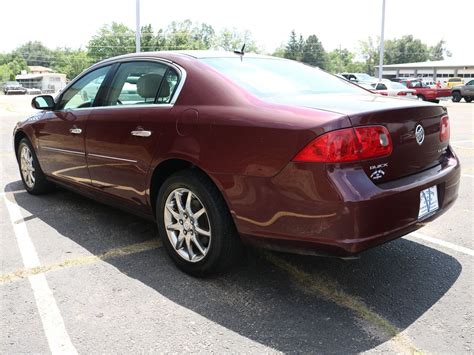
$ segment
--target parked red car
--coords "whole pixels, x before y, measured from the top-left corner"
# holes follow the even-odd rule
[[[423,83],[422,79],[416,78],[413,79],[409,78],[399,80],[399,82],[405,86],[409,89],[415,89],[415,94],[420,100],[433,102],[435,103],[439,103],[439,98],[446,97],[452,97],[451,89],[447,88],[441,89],[443,88],[433,88],[428,86]]]
[[[93,66],[70,83],[58,97],[37,96],[31,104],[42,111],[18,124],[14,131],[14,144],[25,189],[32,194],[44,193],[57,184],[156,221],[166,249],[176,264],[189,274],[202,275],[225,269],[238,259],[244,242],[275,249],[307,254],[351,255],[414,231],[439,216],[451,206],[457,197],[461,167],[449,143],[449,121],[445,107],[437,105],[378,96],[316,68],[280,58],[196,51],[192,52],[162,52],[127,55],[105,60]]]

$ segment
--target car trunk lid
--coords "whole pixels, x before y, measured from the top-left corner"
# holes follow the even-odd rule
[[[297,98],[293,104],[346,114],[354,127],[372,125],[382,125],[386,127],[390,134],[393,146],[393,150],[390,156],[365,160],[359,162],[374,183],[379,183],[389,181],[419,172],[434,166],[440,163],[447,151],[448,141],[440,142],[440,128],[441,118],[446,115],[446,110],[442,106],[409,100],[390,98],[378,95],[364,94],[360,95],[314,95]],[[418,142],[416,136],[417,128],[419,136]]]

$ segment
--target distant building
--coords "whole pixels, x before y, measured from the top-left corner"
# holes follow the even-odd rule
[[[450,59],[445,60],[411,63],[384,65],[383,68],[383,77],[389,79],[397,77],[419,77],[429,79],[435,81],[446,82],[451,77],[461,77],[466,82],[472,78],[474,78],[474,60],[466,61],[461,61]],[[376,77],[378,74],[379,66],[376,66]]]
[[[24,71],[20,74],[16,76],[16,80],[25,88],[31,88],[38,89],[42,91],[42,93],[53,93],[63,89],[66,85],[66,74],[59,73],[55,73],[52,69],[40,66],[28,66],[28,74]]]

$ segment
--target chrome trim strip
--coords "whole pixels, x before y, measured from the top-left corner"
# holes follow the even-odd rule
[[[45,146],[43,146],[39,147],[43,150],[53,151],[56,152],[68,154],[78,155],[85,156],[85,152],[84,152],[69,150],[62,149]]]
[[[160,104],[151,103],[147,104],[138,104],[122,105],[104,106],[100,106],[88,108],[84,108],[74,109],[75,110],[83,110],[87,109],[91,110],[104,109],[110,110],[108,109],[124,109],[129,108],[127,109],[140,108],[156,108],[160,107],[167,108],[171,108],[174,106],[171,104]]]
[[[87,156],[112,160],[127,162],[134,163],[138,163],[138,161],[134,160],[127,159],[114,157],[102,155],[90,153],[88,153]]]
[[[169,66],[173,67],[179,71],[181,75],[180,80],[171,100],[169,104],[174,105],[176,102],[183,87],[186,80],[187,74],[185,69],[178,65],[174,63],[173,63]]]

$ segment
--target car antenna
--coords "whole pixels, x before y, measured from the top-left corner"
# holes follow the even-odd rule
[[[245,53],[244,51],[246,44],[244,43],[240,51],[236,50],[234,50],[234,54],[236,54],[240,55],[241,60],[241,62]]]

